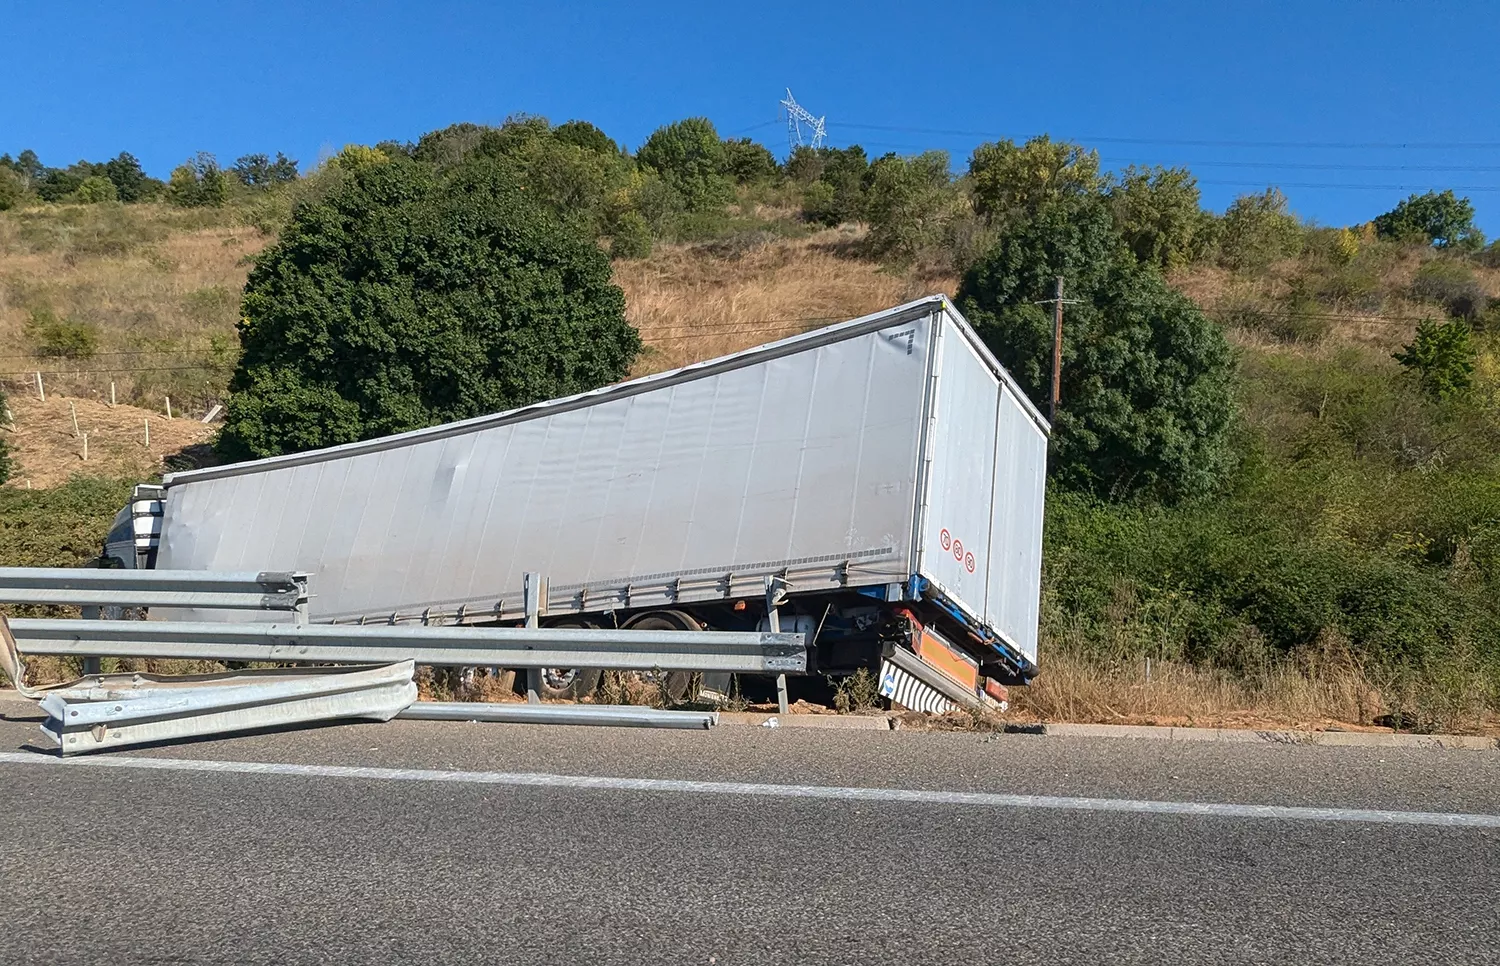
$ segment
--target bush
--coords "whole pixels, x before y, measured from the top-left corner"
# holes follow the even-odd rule
[[[77,567],[100,554],[104,537],[116,514],[128,501],[134,482],[73,476],[64,486],[33,490],[0,486],[0,567]]]
[[[1485,291],[1472,270],[1461,262],[1440,256],[1426,262],[1418,269],[1410,288],[1411,296],[1420,299],[1429,299],[1439,302],[1449,315],[1472,322],[1484,315],[1488,301]]]
[[[1099,172],[1099,158],[1096,152],[1067,141],[1052,141],[1048,135],[1040,135],[1019,146],[1008,140],[983,144],[974,150],[969,161],[969,177],[977,211],[995,225],[1001,227],[1031,218],[1044,207],[1062,201],[1072,201],[1098,193],[1106,184]]]
[[[1424,390],[1436,399],[1445,399],[1464,393],[1471,387],[1477,354],[1468,324],[1457,319],[1440,323],[1428,320],[1419,323],[1414,340],[1393,356],[1407,371],[1415,375]]]
[[[657,172],[665,182],[681,195],[688,211],[701,211],[723,206],[733,199],[733,185],[726,175],[727,153],[712,123],[706,118],[698,117],[684,120],[656,129],[637,153],[637,162]]]
[[[135,203],[149,200],[157,196],[163,187],[161,182],[145,174],[136,158],[127,152],[121,152],[117,157],[105,163],[103,172],[114,188],[117,199],[125,203]]]
[[[1220,257],[1229,268],[1258,270],[1281,258],[1293,257],[1302,251],[1306,239],[1301,223],[1289,212],[1286,196],[1276,188],[1268,188],[1264,193],[1240,196],[1228,209],[1222,220],[1219,242]]]
[[[0,166],[0,211],[5,211],[17,206],[25,195],[25,183],[22,177],[8,167]]]
[[[868,249],[877,257],[902,265],[909,264],[935,249],[944,239],[945,229],[962,201],[952,188],[948,152],[932,151],[907,160],[891,155],[878,160],[872,167],[866,205],[870,230],[867,240]]]
[[[552,134],[559,142],[570,145],[610,158],[617,158],[623,154],[618,144],[601,130],[590,122],[579,120],[571,120],[553,129]]]
[[[279,241],[259,257],[247,283],[239,329],[243,354],[233,379],[219,449],[230,458],[260,457],[362,439],[490,413],[603,385],[623,377],[640,347],[638,334],[625,322],[623,293],[611,283],[608,259],[592,240],[565,229],[530,197],[503,163],[470,160],[445,177],[420,164],[398,159],[352,171],[322,199],[300,205]]]
[[[1052,312],[1034,303],[1052,296],[1057,275],[1066,278],[1066,296],[1080,301],[1068,307],[1064,330],[1061,407],[1054,425],[1052,475],[1061,486],[1120,497],[1140,492],[1169,500],[1210,490],[1230,464],[1229,428],[1233,410],[1233,358],[1221,331],[1186,297],[1168,287],[1156,270],[1139,264],[1119,240],[1102,199],[1084,198],[1045,206],[1034,218],[1016,224],[990,253],[965,275],[957,295],[961,306],[987,344],[1044,412],[1049,398],[1053,333]]]
[[[642,259],[650,256],[653,241],[650,226],[639,212],[631,210],[623,213],[617,218],[613,227],[610,242],[610,255],[612,259]]]
[[[256,190],[262,190],[297,181],[298,176],[298,161],[288,158],[281,152],[277,152],[276,158],[273,162],[267,154],[262,153],[246,155],[238,158],[230,173],[244,186]]]
[[[1457,198],[1451,189],[1440,193],[1431,191],[1421,195],[1413,194],[1401,202],[1392,210],[1377,217],[1373,223],[1378,236],[1402,242],[1413,242],[1435,245],[1440,248],[1453,247],[1475,251],[1484,245],[1484,238],[1473,225],[1474,210],[1470,200]]]
[[[115,187],[112,181],[105,177],[96,175],[83,179],[73,196],[78,202],[86,204],[95,204],[116,201],[117,195]]]
[[[48,358],[63,358],[75,361],[84,361],[93,357],[97,350],[99,340],[97,327],[91,324],[70,319],[60,319],[50,308],[41,308],[33,311],[25,325],[25,332],[33,343],[35,355]]]
[[[1199,192],[1192,174],[1185,168],[1146,168],[1133,166],[1127,167],[1109,191],[1116,227],[1139,261],[1165,269],[1182,265],[1191,260],[1195,250],[1195,235],[1203,224]]]
[[[218,207],[223,205],[227,198],[227,179],[213,155],[205,152],[200,153],[172,171],[167,187],[168,198],[173,204],[183,207]]]
[[[724,141],[725,157],[724,173],[739,185],[761,184],[776,181],[781,171],[775,157],[766,147],[748,138],[728,140]]]
[[[866,214],[866,193],[872,173],[864,150],[857,144],[847,148],[798,148],[794,155],[797,180],[805,180],[809,174],[815,175],[803,193],[802,210],[805,218],[815,223],[830,226],[863,220]],[[789,160],[788,169],[793,169],[793,162]]]

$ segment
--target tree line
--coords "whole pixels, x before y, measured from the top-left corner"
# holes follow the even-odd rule
[[[242,155],[231,168],[223,169],[213,154],[202,151],[174,169],[166,182],[146,174],[135,156],[126,151],[103,163],[80,160],[64,167],[45,166],[35,151],[27,149],[14,156],[0,153],[0,211],[37,203],[71,204],[134,203],[165,201],[186,207],[219,206],[225,204],[235,190],[258,191],[297,181],[299,175],[297,162],[278,151],[274,159],[265,154]]]

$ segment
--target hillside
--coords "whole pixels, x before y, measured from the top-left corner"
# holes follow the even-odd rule
[[[1307,244],[1249,266],[1205,259],[1172,266],[1167,278],[1221,325],[1238,353],[1237,469],[1215,498],[1174,507],[1108,503],[1061,492],[1051,498],[1043,618],[1047,673],[1019,699],[1022,710],[1046,716],[1113,721],[1396,722],[1422,728],[1478,728],[1500,699],[1500,362],[1486,328],[1500,289],[1500,272],[1486,261],[1354,233],[1307,228]],[[59,486],[72,474],[138,481],[161,469],[163,457],[206,441],[211,430],[195,418],[164,419],[165,396],[179,416],[197,417],[221,399],[237,350],[238,295],[255,254],[274,241],[277,222],[264,204],[195,209],[140,205],[43,206],[0,213],[0,337],[16,429],[0,429],[14,450],[18,470],[0,494],[0,525],[7,563],[61,562],[42,530],[51,497],[17,488]],[[958,286],[958,274],[940,258],[876,258],[865,226],[789,225],[786,209],[773,207],[761,222],[738,217],[701,239],[657,240],[646,257],[615,259],[614,272],[645,346],[631,373],[645,375]],[[1424,320],[1462,309],[1473,315],[1477,341],[1472,390],[1461,403],[1432,400],[1393,359]],[[68,528],[62,556],[88,554],[87,501],[100,500],[92,527],[101,533],[120,491],[77,483],[57,490]],[[86,465],[68,411],[70,401],[91,441]],[[43,370],[49,401],[36,401],[32,373]],[[146,451],[136,428],[150,418],[154,445]]]

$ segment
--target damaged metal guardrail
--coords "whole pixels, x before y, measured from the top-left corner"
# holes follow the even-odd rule
[[[661,631],[571,628],[249,624],[193,622],[14,619],[9,623],[21,653],[33,655],[172,658],[220,661],[351,663],[387,663],[406,660],[433,666],[496,666],[516,668],[587,667],[642,671],[656,670],[723,671],[742,673],[798,673],[806,671],[807,651],[803,634],[711,631]]]
[[[39,706],[49,715],[41,730],[67,755],[145,743],[338,719],[388,720],[417,700],[412,661],[382,667],[323,669],[283,669],[181,677],[140,674],[100,675],[45,691]]]

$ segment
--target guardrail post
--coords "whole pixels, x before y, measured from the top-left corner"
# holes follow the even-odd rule
[[[546,580],[537,572],[526,572],[524,578],[524,602],[525,624],[526,628],[535,629],[539,627],[539,618],[545,610],[546,594]],[[539,705],[542,670],[534,667],[526,670],[527,703]]]
[[[293,578],[298,594],[297,601],[294,611],[294,625],[303,626],[309,624],[309,612],[310,596],[308,584],[309,575],[305,573],[294,573]]]
[[[783,582],[779,578],[767,575],[764,579],[767,611],[768,629],[773,633],[781,633],[778,607],[786,598]],[[776,678],[778,705],[779,713],[785,714],[789,713],[787,681],[785,673],[779,673]]]
[[[82,660],[82,672],[85,676],[102,674],[102,658],[95,656],[85,656]],[[101,608],[97,606],[84,606],[81,610],[81,615],[83,619],[96,620],[101,619]]]

